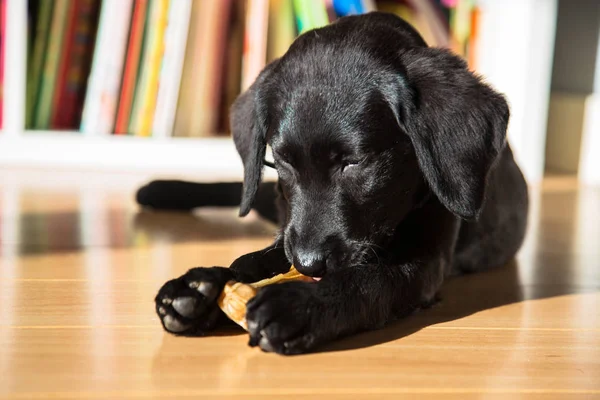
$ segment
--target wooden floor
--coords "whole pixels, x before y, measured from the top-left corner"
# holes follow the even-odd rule
[[[237,256],[268,244],[274,228],[256,218],[237,220],[234,210],[206,210],[194,215],[139,212],[132,200],[135,179],[119,187],[112,178],[87,176],[78,183],[58,174],[46,179],[30,174],[21,180],[18,173],[0,181],[0,398],[23,399],[52,398],[82,399],[157,398],[367,398],[371,399],[424,398],[600,398],[600,189],[577,189],[571,180],[552,180],[533,190],[529,238],[515,263],[488,273],[455,279],[445,284],[442,304],[383,330],[342,341],[316,354],[286,358],[246,347],[247,335],[237,331],[206,338],[179,338],[164,333],[154,313],[153,296],[163,282],[196,265],[226,265]]]

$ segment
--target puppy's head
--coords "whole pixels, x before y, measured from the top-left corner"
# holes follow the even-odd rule
[[[386,244],[402,221],[431,191],[448,210],[462,218],[472,219],[477,217],[482,207],[488,171],[504,145],[509,112],[505,100],[468,71],[463,61],[445,50],[428,48],[416,32],[401,19],[385,14],[373,13],[363,16],[345,18],[329,26],[306,34],[297,39],[285,56],[266,67],[249,90],[239,97],[232,109],[233,136],[245,167],[244,190],[240,216],[249,212],[259,184],[267,142],[271,145],[287,210],[284,232],[286,254],[300,271],[310,276],[321,276],[330,271],[363,262]]]

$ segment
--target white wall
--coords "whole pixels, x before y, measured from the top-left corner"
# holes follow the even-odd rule
[[[551,113],[549,121],[546,156],[548,167],[559,172],[578,173],[581,181],[586,184],[600,184],[600,8],[600,0],[559,0],[558,17],[552,81]]]
[[[557,0],[480,0],[481,14],[479,47],[477,51],[477,70],[498,90],[506,95],[511,108],[511,119],[509,124],[508,137],[516,158],[530,184],[538,182],[543,178],[545,149],[546,127],[550,88],[557,9]]]

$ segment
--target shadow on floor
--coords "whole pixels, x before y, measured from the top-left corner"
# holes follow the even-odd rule
[[[432,307],[398,321],[380,330],[367,332],[337,341],[323,348],[319,352],[343,351],[368,347],[393,341],[410,335],[430,326],[460,319],[487,310],[529,300],[534,300],[578,293],[593,292],[598,290],[593,287],[584,287],[565,284],[524,285],[520,282],[518,262],[515,260],[505,266],[490,271],[455,277],[447,281],[441,289],[441,301]],[[553,276],[553,280],[568,282],[569,268],[564,268],[564,280],[558,275]],[[518,323],[521,321],[517,320],[512,322]]]

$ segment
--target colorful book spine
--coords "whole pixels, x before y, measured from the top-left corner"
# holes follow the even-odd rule
[[[104,0],[102,7],[92,67],[88,82],[88,88],[85,99],[81,127],[82,132],[89,134],[107,135],[112,133],[114,128],[121,80],[133,5],[133,0]]]
[[[228,41],[226,47],[224,81],[222,86],[224,91],[221,101],[219,127],[224,134],[230,132],[230,126],[229,111],[232,104],[240,93],[241,87],[242,56],[244,43],[245,17],[246,14],[244,2],[233,1],[232,4],[232,16],[230,25],[228,31]],[[291,24],[295,30],[295,25],[292,14]]]
[[[417,0],[407,0],[407,3],[416,11],[417,18],[420,22],[421,26],[425,29],[425,27],[431,32],[432,40],[427,41],[430,46],[442,47],[449,48],[451,40],[447,24],[439,11],[432,2]]]
[[[192,10],[192,23],[190,30],[180,93],[174,131],[174,136],[209,136],[214,134],[217,128],[219,120],[219,110],[221,102],[223,61],[225,57],[225,41],[231,7],[231,0],[223,0],[218,2],[194,2]],[[266,36],[262,36],[263,44],[266,48]]]
[[[54,6],[54,0],[40,1],[39,6],[32,48],[31,59],[28,63],[28,69],[26,103],[26,128],[33,128],[35,115],[39,97],[43,71],[44,67],[49,36]]]
[[[54,92],[52,95],[52,104],[50,110],[50,116],[49,129],[58,129],[54,124],[59,111],[62,107],[59,102],[64,93],[65,85],[67,81],[67,72],[69,68],[70,55],[72,54],[75,42],[73,34],[75,30],[78,8],[77,10],[78,0],[71,0],[68,7],[63,43],[56,76],[56,82],[54,85]]]
[[[62,59],[53,102],[51,122],[50,127],[54,129],[77,129],[80,121],[87,78],[93,50],[95,31],[100,0],[74,0],[70,13],[65,41],[64,52]]]
[[[455,51],[460,54],[465,54],[466,48],[471,32],[471,16],[473,5],[471,0],[461,0],[456,2],[456,5],[450,9],[450,27],[454,41],[456,46]]]
[[[323,0],[311,0],[312,3],[310,9],[310,16],[312,29],[320,28],[329,24],[329,20],[327,12],[326,6]]]
[[[194,111],[192,105],[195,101],[196,96],[194,83],[195,77],[199,72],[196,57],[200,41],[199,40],[201,17],[203,10],[203,5],[199,2],[193,1],[191,10],[190,23],[186,47],[179,95],[173,133],[173,136],[180,136],[184,137],[190,135],[188,130],[191,113]]]
[[[136,85],[132,100],[132,104],[127,131],[132,135],[137,135],[137,132],[140,120],[140,113],[143,100],[147,86],[149,64],[150,48],[152,41],[154,26],[160,6],[160,0],[148,0],[148,10],[146,16],[146,20],[138,70],[137,72]]]
[[[136,135],[145,137],[151,136],[159,85],[159,77],[163,58],[165,42],[164,37],[168,21],[169,7],[169,0],[158,0],[158,4],[156,14],[152,24],[153,28],[151,32],[152,36],[149,37],[148,56],[145,62],[144,71],[146,73],[142,90],[141,104],[138,110],[137,121],[137,126],[132,130]]]
[[[137,82],[144,34],[148,11],[148,0],[136,0],[131,23],[131,27],[129,35],[126,60],[123,75],[115,126],[115,134],[127,134],[129,131],[129,125],[135,90]]]
[[[480,11],[478,7],[474,7],[472,11],[471,20],[471,33],[469,39],[467,51],[467,55],[468,61],[469,66],[473,71],[477,69],[477,52],[479,37]]]
[[[143,42],[143,46],[141,51],[140,62],[137,81],[133,101],[132,109],[128,128],[129,134],[138,135],[142,116],[142,107],[146,98],[149,87],[150,70],[152,67],[150,63],[155,42],[155,38],[161,9],[161,3],[165,0],[149,0],[148,10]]]
[[[4,90],[4,82],[5,44],[6,10],[6,0],[0,0],[0,130],[3,126],[3,120]]]
[[[244,42],[243,58],[242,63],[242,91],[246,90],[254,81],[266,64],[266,39],[268,31],[268,17],[269,7],[268,0],[248,0],[247,6],[246,31]],[[294,0],[295,5],[298,0]]]
[[[311,29],[312,29],[311,18],[311,12],[310,10],[311,6],[310,1],[304,0],[293,0],[294,12],[295,12],[297,28],[300,35],[301,34]]]
[[[192,6],[192,0],[175,0],[170,2],[168,23],[164,39],[165,43],[165,47],[160,74],[156,106],[152,128],[153,137],[164,138],[172,136],[180,87],[183,66]]]
[[[49,128],[52,129],[56,129],[54,123],[60,108],[58,105],[65,88],[66,76],[69,65],[69,57],[73,50],[74,43],[74,37],[73,33],[75,29],[78,10],[78,0],[70,0],[67,12],[65,31],[63,42],[63,46],[59,60],[54,91],[51,106]]]
[[[74,43],[70,58],[63,95],[58,101],[59,107],[53,124],[58,129],[79,129],[87,86],[88,77],[90,72],[94,47],[100,7],[100,0],[77,0],[80,4],[75,28],[73,34]]]
[[[59,65],[63,51],[63,40],[65,33],[69,8],[71,2],[68,0],[56,0],[53,13],[50,32],[49,41],[47,48],[41,83],[40,92],[33,125],[35,129],[48,129],[52,110],[52,104]]]
[[[377,8],[375,0],[362,0],[362,4],[364,12],[365,13],[367,13],[377,11]]]
[[[267,58],[268,62],[280,57],[286,52],[296,37],[296,29],[294,21],[294,14],[292,0],[270,0],[268,37]]]
[[[349,15],[363,14],[365,11],[364,6],[361,0],[333,0],[333,7],[337,15],[341,17]]]
[[[329,23],[329,19],[325,2],[322,0],[294,0],[293,3],[297,23],[298,31],[301,34],[309,30],[321,27],[326,25]]]
[[[335,21],[338,17],[334,8],[334,0],[324,0],[325,6],[327,13],[329,21],[331,22]]]
[[[204,72],[200,77],[200,87],[207,88],[200,97],[199,101],[203,110],[206,110],[205,115],[196,115],[195,118],[196,123],[192,126],[191,134],[200,136],[213,135],[217,134],[219,127],[222,98],[225,94],[224,90],[225,68],[224,64],[226,55],[225,49],[227,44],[226,39],[233,0],[224,0],[217,6],[209,10],[209,15],[213,15],[214,19],[208,21],[213,22],[208,25],[204,35],[206,39],[201,47],[206,49],[210,57],[205,60]],[[266,49],[266,36],[262,38],[265,47]]]

